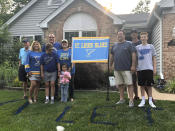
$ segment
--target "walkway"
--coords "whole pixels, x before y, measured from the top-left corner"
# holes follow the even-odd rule
[[[157,100],[169,100],[169,101],[175,101],[175,94],[161,93],[157,91],[156,89],[152,88],[152,94],[153,94],[153,98]],[[138,94],[141,99],[140,88],[138,88]],[[147,94],[145,93],[145,94]],[[146,95],[145,96],[146,96]]]

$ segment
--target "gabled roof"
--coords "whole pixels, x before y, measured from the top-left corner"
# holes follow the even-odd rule
[[[147,22],[147,20],[150,14],[148,13],[142,13],[140,14],[127,14],[117,15],[118,17],[124,20],[125,20],[125,24],[130,24],[143,23]]]
[[[31,6],[35,4],[38,0],[32,0],[18,12],[5,23],[5,25],[9,25],[14,21],[21,15],[31,7]]]
[[[41,28],[47,28],[48,26],[48,22],[52,20],[54,18],[68,6],[73,2],[76,0],[69,0],[66,2],[52,13],[52,14],[47,17],[39,24]],[[93,6],[104,13],[105,14],[114,20],[114,24],[123,24],[123,21],[115,15],[113,13],[109,12],[106,11],[106,9],[105,11],[103,7],[94,0],[84,0],[86,1]]]
[[[152,11],[148,19],[147,24],[148,27],[151,28],[157,20],[157,19],[155,15],[156,14],[160,16],[161,16],[161,14],[163,10],[175,7],[175,0],[161,0],[161,1],[156,3],[153,10]]]
[[[76,0],[68,0],[61,6],[57,8],[59,9],[56,9],[53,13],[48,16],[42,21],[41,20],[40,27],[43,28],[47,28],[47,25],[49,21],[50,21],[57,15],[62,11],[74,1]],[[115,15],[113,13],[105,11],[103,7],[94,0],[84,0],[86,1],[96,8],[103,12],[103,13],[107,15],[114,20],[114,24],[123,24],[123,21]],[[26,11],[38,1],[39,0],[31,0],[27,5],[23,7],[20,11],[7,21],[4,25],[9,25],[14,21]]]
[[[162,0],[157,4],[161,7],[159,8],[169,8],[174,7],[174,2],[175,4],[174,0]]]

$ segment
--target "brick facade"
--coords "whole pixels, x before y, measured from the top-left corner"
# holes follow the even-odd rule
[[[113,24],[113,20],[102,12],[88,3],[84,1],[80,0],[76,0],[59,14],[49,23],[48,27],[49,28],[44,30],[44,37],[46,38],[46,42],[47,40],[48,33],[54,33],[56,36],[56,41],[61,41],[63,38],[63,28],[64,24],[68,17],[72,15],[72,14],[79,13],[81,12],[86,13],[90,15],[96,20],[97,26],[97,35],[98,37],[105,36],[109,36],[111,41],[110,42],[112,43],[117,41],[116,35],[118,28],[117,26]]]
[[[165,78],[166,79],[170,79],[174,77],[175,77],[175,46],[168,46],[168,42],[172,40],[172,31],[175,26],[175,14],[167,14],[162,17],[163,27],[163,44],[162,48],[164,49],[162,51],[163,55],[162,53],[163,59],[163,71]]]

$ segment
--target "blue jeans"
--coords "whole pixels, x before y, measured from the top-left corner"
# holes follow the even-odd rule
[[[67,84],[61,84],[61,102],[67,102],[68,97],[68,93],[69,83]]]

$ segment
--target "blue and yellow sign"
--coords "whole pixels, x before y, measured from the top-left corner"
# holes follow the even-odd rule
[[[87,63],[100,62],[107,63],[108,61],[108,57],[109,41],[109,37],[75,37],[73,38],[72,49],[72,63]]]

